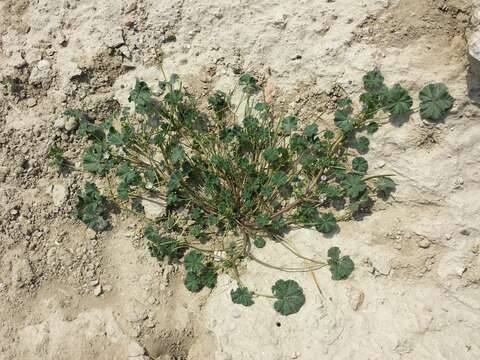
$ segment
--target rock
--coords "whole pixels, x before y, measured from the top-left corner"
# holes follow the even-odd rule
[[[119,51],[128,59],[132,58],[131,57],[131,52],[127,46],[125,45],[123,45],[119,47]]]
[[[373,266],[377,273],[387,276],[390,273],[391,269],[390,260],[384,257],[380,257],[374,261]]]
[[[59,206],[63,205],[68,196],[68,189],[62,184],[55,184],[53,185],[52,185],[48,192],[51,196],[54,204],[55,206]]]
[[[418,246],[421,248],[424,248],[425,249],[430,247],[430,241],[428,239],[424,238],[423,238],[418,242]]]
[[[76,130],[78,127],[78,121],[77,119],[73,117],[70,117],[66,119],[65,124],[64,126],[65,130],[70,132]]]
[[[111,31],[105,36],[104,41],[105,45],[110,48],[116,48],[123,44],[124,42],[122,29],[119,27],[115,27],[109,30]]]
[[[93,291],[94,295],[96,296],[100,296],[102,294],[103,290],[101,285],[99,285],[95,287]]]
[[[447,279],[452,277],[459,278],[463,275],[466,270],[465,260],[463,255],[457,252],[453,252],[447,254],[440,259],[437,271],[438,275],[443,279]]]
[[[30,75],[29,82],[34,85],[42,85],[45,89],[50,85],[52,78],[51,70],[51,66],[49,61],[44,59],[39,61],[36,66],[34,66],[32,70]]]
[[[37,100],[34,98],[28,98],[26,101],[27,106],[29,107],[33,107],[37,104]]]
[[[15,68],[21,68],[27,65],[27,63],[23,57],[22,56],[20,52],[16,52],[12,54],[13,55],[9,58],[8,63],[9,65]]]
[[[128,357],[134,357],[143,356],[145,353],[145,349],[137,343],[132,341],[128,346]]]
[[[357,311],[363,303],[364,301],[364,294],[361,290],[351,287],[348,292],[349,299],[349,303],[351,307],[354,311]]]
[[[148,328],[154,328],[156,325],[154,321],[150,319],[148,319],[144,322],[144,326]]]
[[[61,130],[65,128],[66,119],[63,116],[55,120],[54,124],[54,128],[59,129]]]
[[[0,182],[4,182],[6,179],[10,171],[10,169],[8,167],[4,166],[0,166]]]
[[[97,279],[90,281],[90,286],[97,286],[99,284],[99,280]]]
[[[89,240],[94,240],[96,237],[96,233],[93,229],[89,228],[86,231],[86,238]]]
[[[65,68],[65,72],[69,80],[73,79],[74,77],[82,75],[83,72],[82,71],[76,63],[70,62],[69,64],[65,65],[66,69]]]
[[[15,287],[20,288],[31,283],[34,278],[34,274],[30,264],[26,259],[18,258],[12,263],[11,277],[12,275],[12,283]]]
[[[25,50],[25,60],[30,64],[36,63],[42,59],[42,54],[41,50],[37,48],[32,47]]]
[[[145,215],[148,219],[153,220],[155,220],[164,215],[166,210],[166,203],[164,200],[160,199],[154,199],[150,198],[148,199],[143,199],[142,202],[142,206],[144,207]]]
[[[137,8],[137,4],[136,0],[130,0],[125,4],[124,9],[125,13],[129,13],[135,11]]]
[[[139,305],[133,305],[131,310],[127,313],[127,319],[131,322],[139,322],[147,319],[148,315],[145,308]]]

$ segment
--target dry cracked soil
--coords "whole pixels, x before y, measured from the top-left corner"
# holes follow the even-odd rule
[[[137,0],[0,0],[0,359],[87,360],[91,359],[288,360],[388,360],[480,360],[480,110],[468,85],[472,82],[467,49],[476,2],[459,0]],[[183,270],[176,264],[161,263],[150,257],[141,236],[141,224],[123,213],[113,217],[113,230],[98,235],[71,216],[75,195],[89,176],[81,172],[60,173],[48,165],[47,150],[53,145],[61,146],[72,163],[80,164],[83,142],[75,134],[76,122],[63,116],[65,109],[74,107],[83,109],[97,122],[127,103],[128,92],[137,77],[152,84],[161,79],[160,62],[167,73],[177,72],[191,90],[203,99],[214,89],[230,89],[245,71],[263,80],[274,103],[305,120],[316,120],[317,114],[331,110],[339,88],[358,96],[363,73],[377,66],[390,84],[398,82],[415,92],[431,81],[446,83],[457,102],[444,122],[428,124],[415,115],[408,122],[385,125],[373,136],[368,159],[373,169],[396,174],[397,190],[389,201],[376,203],[376,212],[360,221],[341,222],[339,233],[329,239],[312,230],[295,230],[287,236],[307,253],[322,256],[329,247],[337,244],[354,258],[357,268],[349,280],[332,283],[327,272],[317,272],[321,295],[308,273],[292,276],[303,285],[308,301],[298,314],[286,318],[274,312],[268,299],[259,299],[253,307],[243,308],[230,303],[229,292],[235,285],[229,277],[221,275],[217,288],[191,296],[182,285]],[[268,288],[278,274],[253,262],[242,269],[245,279],[261,289]],[[289,260],[282,250],[269,243],[261,254],[282,264]]]

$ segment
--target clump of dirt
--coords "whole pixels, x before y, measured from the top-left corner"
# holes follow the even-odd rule
[[[376,14],[369,15],[360,25],[355,34],[354,41],[366,43],[388,48],[388,47],[405,48],[420,38],[425,36],[431,38],[435,38],[435,43],[439,44],[457,36],[464,36],[470,21],[470,2],[465,0],[430,0],[426,1],[406,0],[400,2],[395,6]]]

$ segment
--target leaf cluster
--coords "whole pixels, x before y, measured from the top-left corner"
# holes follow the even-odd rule
[[[282,237],[285,233],[297,227],[311,228],[325,234],[333,234],[338,228],[337,220],[368,213],[378,198],[386,199],[395,189],[395,182],[386,174],[369,174],[370,167],[366,156],[372,137],[383,124],[379,118],[387,113],[392,118],[405,117],[414,112],[412,95],[398,83],[388,88],[380,71],[372,70],[363,77],[364,92],[360,96],[360,109],[349,96],[338,100],[332,127],[322,129],[316,121],[305,123],[292,114],[280,114],[263,98],[260,84],[251,74],[244,74],[239,78],[244,108],[232,104],[231,93],[217,91],[207,98],[209,112],[202,112],[196,98],[185,89],[176,74],[158,84],[158,91],[154,91],[146,82],[137,80],[129,98],[134,108],[126,108],[97,125],[78,110],[67,110],[67,115],[76,117],[80,122],[78,134],[91,140],[83,155],[83,170],[107,179],[112,200],[121,207],[142,213],[141,198],[159,198],[166,202],[166,214],[143,228],[149,253],[161,260],[183,261],[186,272],[184,283],[188,290],[196,292],[216,286],[218,272],[228,272],[238,280],[239,287],[231,292],[232,302],[246,306],[252,305],[257,294],[240,281],[238,267],[246,260],[258,261],[254,253],[263,249],[268,239],[281,244],[295,256],[300,256]],[[87,184],[84,192],[78,195],[76,215],[97,231],[107,227],[107,202],[93,184]],[[454,104],[444,84],[431,84],[420,92],[420,115],[425,119],[438,122]],[[306,301],[301,287],[294,280],[278,280],[272,288],[275,310],[284,315],[296,313]],[[350,256],[340,256],[339,248],[331,248],[326,261],[313,261],[312,266],[329,266],[333,280],[346,279],[355,268]],[[284,269],[268,262],[261,263],[274,269]],[[52,156],[60,161],[60,153]],[[309,271],[310,266],[297,270]]]

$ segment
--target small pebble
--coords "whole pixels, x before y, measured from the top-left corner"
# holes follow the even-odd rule
[[[95,296],[100,296],[102,294],[103,290],[101,285],[99,285],[95,287],[93,292]]]

